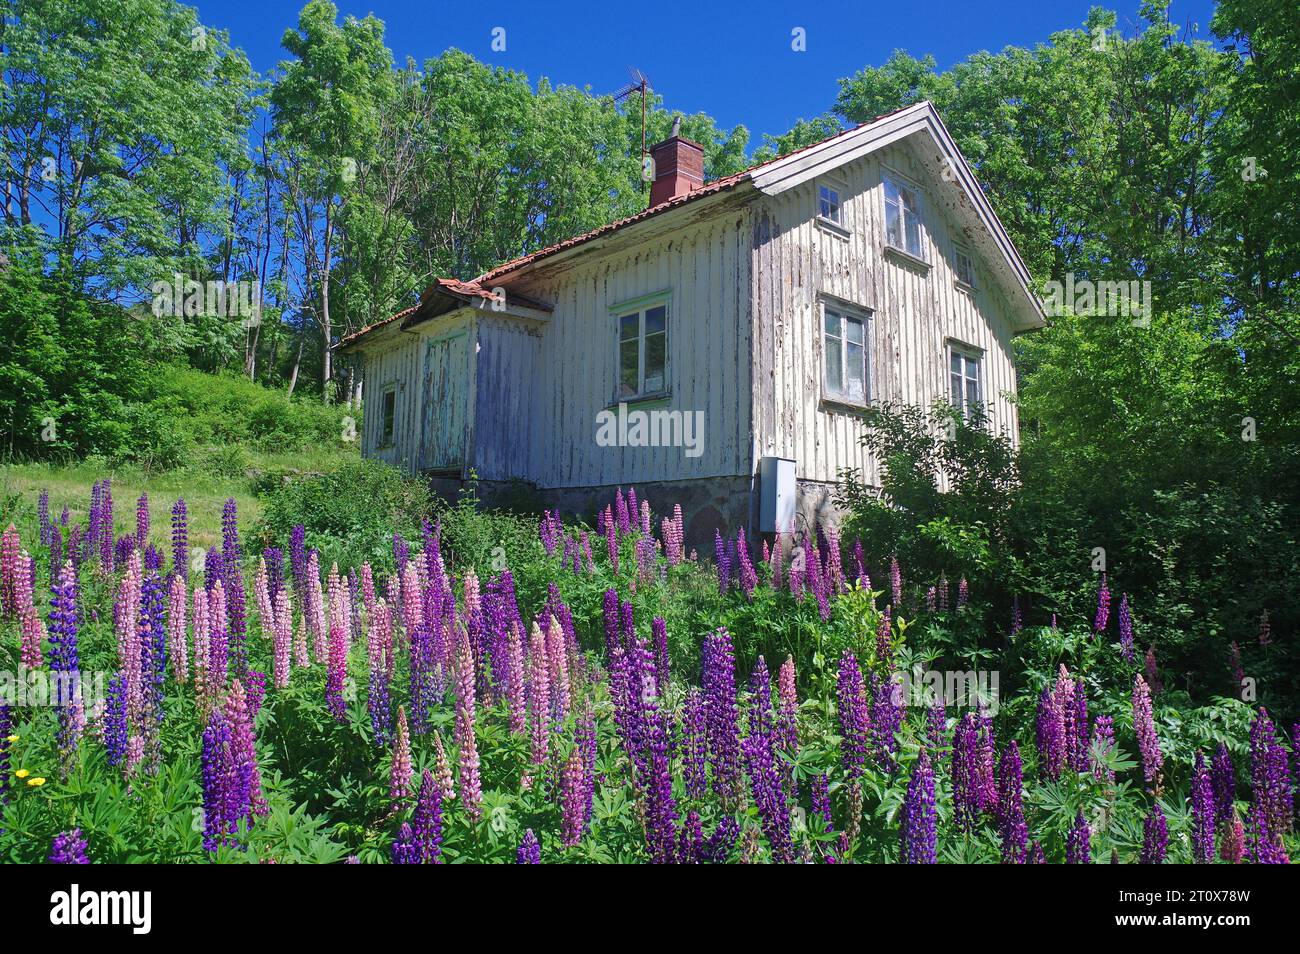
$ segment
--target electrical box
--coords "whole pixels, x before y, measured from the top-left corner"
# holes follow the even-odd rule
[[[789,532],[794,529],[797,491],[794,460],[776,457],[761,457],[759,465],[760,495],[759,516],[759,530],[764,533]]]

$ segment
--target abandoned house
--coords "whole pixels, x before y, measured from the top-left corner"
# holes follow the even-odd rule
[[[1045,323],[1028,271],[933,106],[923,101],[739,174],[704,183],[702,147],[676,135],[652,147],[654,177],[647,210],[494,268],[471,281],[438,279],[413,307],[344,338],[339,348],[360,358],[365,389],[362,453],[428,476],[438,490],[450,492],[473,471],[484,496],[525,482],[546,506],[589,516],[621,487],[634,486],[659,514],[682,504],[688,545],[709,545],[715,529],[803,530],[834,518],[831,494],[840,471],[855,467],[870,485],[878,482],[877,463],[861,444],[864,407],[886,401],[928,405],[943,396],[960,408],[986,406],[989,426],[1018,440],[1012,337]]]

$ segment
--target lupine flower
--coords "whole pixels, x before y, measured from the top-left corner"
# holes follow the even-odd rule
[[[619,603],[617,591],[611,588],[606,590],[603,600],[603,615],[605,627],[605,645],[607,658],[611,658],[615,649],[621,645],[619,629]]]
[[[1077,815],[1074,826],[1067,832],[1066,845],[1066,860],[1068,864],[1088,864],[1092,862],[1090,843],[1090,828],[1081,809]]]
[[[719,592],[725,594],[731,586],[731,563],[727,549],[719,530],[715,530],[715,562]]]
[[[942,693],[935,693],[934,700],[927,713],[927,726],[926,731],[928,747],[934,752],[935,760],[938,761],[942,759],[945,746],[945,737],[947,725],[946,714]]]
[[[886,673],[892,673],[894,667],[892,641],[892,629],[891,608],[887,605],[881,615],[877,626],[876,637],[876,659],[883,667]]]
[[[1258,644],[1262,647],[1270,645],[1271,641],[1271,632],[1269,612],[1267,608],[1261,612],[1258,628]]]
[[[672,782],[666,714],[656,710],[646,722],[646,768],[643,789],[645,793],[645,835],[651,863],[671,863],[675,860],[677,811],[672,794]]]
[[[1238,864],[1243,860],[1245,849],[1245,832],[1240,818],[1234,806],[1230,812],[1228,820],[1224,823],[1224,831],[1220,846],[1220,856],[1222,860],[1230,864]]]
[[[1212,780],[1209,769],[1202,753],[1197,752],[1193,771],[1191,797],[1192,827],[1191,837],[1193,862],[1207,864],[1213,863],[1215,855],[1215,803]]]
[[[20,539],[14,526],[11,522],[0,537],[0,616],[11,618],[18,614],[18,602],[16,597],[20,546]]]
[[[967,832],[974,832],[979,825],[981,816],[986,807],[985,798],[985,787],[982,775],[980,744],[980,727],[976,714],[967,712],[954,729],[952,748],[952,776],[954,817],[960,828]]]
[[[230,725],[231,741],[231,755],[237,796],[235,803],[240,815],[246,818],[250,828],[255,816],[268,814],[269,809],[262,792],[253,721],[254,715],[250,707],[245,690],[240,680],[235,679],[226,702],[226,716]]]
[[[404,706],[399,706],[397,726],[391,762],[389,797],[395,802],[411,797],[411,789],[412,767],[408,724]]]
[[[761,825],[769,844],[773,860],[778,863],[788,863],[794,859],[790,833],[790,813],[781,784],[780,775],[775,764],[769,738],[766,733],[760,732],[746,737],[742,743],[747,772],[750,779],[753,802],[758,811]]]
[[[42,645],[46,637],[45,625],[34,606],[29,606],[21,611],[21,641],[20,658],[21,666],[30,671],[38,669],[43,665],[44,659]]]
[[[1233,690],[1234,694],[1240,691],[1245,684],[1245,675],[1241,658],[1240,647],[1236,641],[1232,641],[1229,645],[1229,663],[1233,673]]]
[[[927,752],[923,747],[914,766],[900,817],[900,862],[908,864],[933,864],[937,862],[937,814],[935,796],[934,777]]]
[[[13,726],[10,706],[0,701],[0,807],[7,803],[11,777],[10,754],[11,743],[10,738],[13,734]]]
[[[1111,593],[1108,586],[1106,574],[1102,572],[1098,597],[1098,602],[1094,624],[1095,632],[1100,633],[1105,632],[1109,619],[1111,599]]]
[[[426,769],[423,773],[421,785],[412,818],[411,829],[413,837],[411,843],[419,863],[432,864],[440,863],[442,835],[442,816],[441,793],[430,771]]]
[[[434,774],[443,802],[448,803],[455,799],[455,787],[449,759],[443,741],[441,732],[434,732],[435,765]]]
[[[1266,710],[1261,706],[1251,728],[1250,745],[1252,796],[1252,806],[1249,818],[1250,846],[1258,863],[1272,863],[1286,857],[1282,842],[1283,833],[1292,828],[1293,800],[1287,752],[1278,739],[1274,725]]]
[[[530,827],[525,832],[517,852],[516,864],[540,864],[540,845],[533,831]]]
[[[771,733],[774,723],[771,694],[771,678],[764,657],[760,654],[751,673],[750,686],[752,700],[749,715],[749,730],[751,734],[766,734]]]
[[[419,852],[415,844],[415,838],[413,830],[409,823],[403,822],[399,829],[398,834],[391,847],[391,858],[393,864],[420,864]]]
[[[61,832],[54,838],[48,859],[50,864],[75,864],[79,865],[90,864],[87,852],[87,843],[78,827],[69,831]]]
[[[1149,783],[1154,782],[1163,767],[1163,757],[1155,728],[1150,692],[1142,676],[1137,675],[1135,681],[1132,698],[1133,722],[1143,766],[1144,778]]]
[[[967,579],[964,576],[959,580],[956,607],[959,612],[966,606],[969,600],[969,587]]]
[[[897,734],[901,726],[903,712],[901,696],[901,685],[890,678],[882,678],[873,672],[871,676],[871,705],[870,714],[872,755],[878,767],[890,773],[894,769],[897,747]]]
[[[1003,863],[1025,864],[1027,855],[1028,831],[1023,813],[1022,765],[1018,744],[1013,740],[1004,751],[998,774],[999,795],[997,807],[998,826],[1002,849]]]
[[[739,796],[740,755],[739,722],[735,678],[735,661],[731,637],[725,628],[719,628],[705,640],[703,650],[702,677],[707,723],[707,738],[714,791],[724,802]]]
[[[329,627],[329,654],[326,687],[326,697],[327,707],[336,720],[341,724],[347,724],[347,705],[344,699],[344,694],[347,677],[347,653],[348,643],[346,635],[340,626],[336,623]]]
[[[852,652],[845,652],[840,661],[837,692],[842,764],[850,779],[857,779],[865,768],[870,728],[866,697],[862,676],[856,657]]]
[[[1163,690],[1163,686],[1158,673],[1157,662],[1154,649],[1154,645],[1149,645],[1148,649],[1145,656],[1145,674],[1147,683],[1152,694],[1160,694]]]
[[[1036,723],[1036,739],[1040,777],[1044,780],[1058,779],[1066,761],[1066,745],[1063,714],[1060,709],[1050,687],[1045,687],[1041,692],[1037,710]]]
[[[778,749],[793,753],[798,749],[797,715],[799,706],[797,694],[795,665],[792,656],[788,655],[778,674],[778,691],[779,709],[777,717],[774,744]]]
[[[1023,627],[1023,619],[1018,594],[1013,596],[1010,634],[1013,639],[1020,633]]]
[[[61,770],[65,776],[70,770],[78,751],[83,717],[79,688],[80,676],[76,598],[77,582],[71,562],[65,562],[53,587],[50,615],[50,671],[62,677],[54,683],[53,701],[57,707],[59,725],[57,736]]]
[[[752,598],[752,594],[758,583],[757,574],[750,557],[748,545],[745,536],[746,531],[743,527],[738,530],[736,541],[736,546],[739,562],[739,584],[747,598]]]
[[[230,725],[221,709],[214,709],[209,716],[203,735],[201,759],[203,798],[204,836],[203,843],[206,851],[215,852],[223,844],[236,845],[237,822],[243,813],[237,803],[238,794]]]
[[[822,821],[822,833],[829,833],[833,828],[833,816],[829,792],[828,776],[824,773],[820,773],[812,777],[810,785],[810,798],[813,815]]]
[[[458,634],[455,662],[456,696],[455,734],[459,751],[458,755],[459,787],[462,800],[467,812],[475,819],[480,815],[482,796],[475,733],[476,708],[474,662],[467,635],[462,628]]]
[[[890,568],[890,579],[892,603],[893,606],[901,607],[902,599],[902,581],[901,570],[896,555],[891,557]]]
[[[1047,864],[1042,846],[1038,840],[1034,840],[1031,845],[1029,853],[1028,864]]]
[[[1135,662],[1132,621],[1127,594],[1123,594],[1121,600],[1118,612],[1118,625],[1121,653],[1124,660],[1131,664]]]
[[[1144,836],[1143,845],[1140,856],[1140,864],[1162,864],[1165,858],[1168,842],[1168,834],[1167,821],[1163,811],[1158,803],[1153,805],[1143,824]]]
[[[582,753],[576,745],[571,752],[561,772],[560,783],[560,799],[562,811],[562,843],[567,847],[575,846],[581,842],[585,834],[587,825],[586,808],[586,790],[588,785]]]
[[[111,767],[118,767],[126,756],[128,739],[127,700],[127,689],[125,677],[119,672],[109,678],[103,728],[103,735],[106,751],[106,762]]]
[[[1095,754],[1114,752],[1115,744],[1112,718],[1108,716],[1099,716],[1096,720],[1094,725],[1091,748],[1095,753],[1092,757],[1092,772],[1095,779],[1100,782],[1107,784],[1113,784],[1115,780],[1114,772],[1108,763],[1097,758]]]

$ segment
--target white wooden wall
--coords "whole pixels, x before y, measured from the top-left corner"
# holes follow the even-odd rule
[[[842,468],[858,468],[870,484],[878,483],[877,465],[859,444],[864,429],[860,415],[822,402],[822,350],[820,294],[830,295],[872,311],[870,362],[872,400],[927,405],[947,392],[948,339],[954,339],[983,350],[984,401],[993,405],[993,426],[1017,437],[1015,408],[1006,396],[1015,390],[1007,307],[981,263],[978,244],[963,242],[976,262],[977,289],[973,295],[953,283],[952,252],[955,228],[941,211],[933,191],[944,186],[920,168],[906,144],[896,144],[835,170],[849,190],[843,201],[849,233],[847,240],[816,226],[817,182],[806,183],[774,197],[762,196],[754,212],[753,287],[755,403],[755,454],[795,458],[798,478],[833,482]],[[882,163],[919,183],[930,269],[919,268],[884,253]]]

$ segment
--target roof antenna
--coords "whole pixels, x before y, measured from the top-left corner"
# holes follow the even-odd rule
[[[652,89],[649,78],[641,71],[633,67],[628,67],[631,81],[613,95],[616,102],[624,100],[634,93],[640,92],[642,131],[642,150],[641,167],[644,173],[647,167],[646,120],[647,96]],[[643,183],[647,181],[643,173]],[[673,134],[676,135],[676,127]]]

